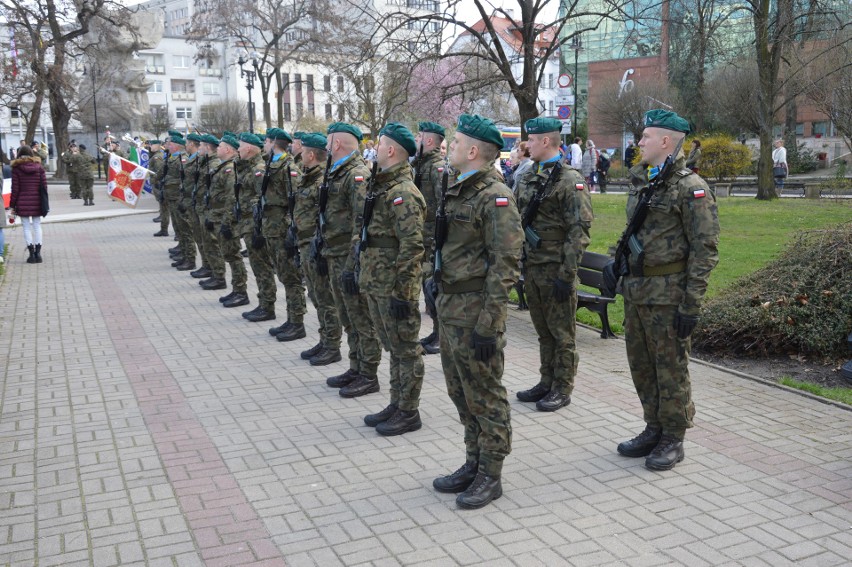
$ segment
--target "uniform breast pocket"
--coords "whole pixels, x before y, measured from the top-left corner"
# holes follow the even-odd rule
[[[333,194],[337,194],[341,192],[342,182],[335,182],[330,184],[329,185],[329,193]]]
[[[653,197],[648,207],[653,211],[665,214],[672,210],[673,202],[674,200],[672,196],[666,195],[659,195]]]
[[[473,206],[469,204],[464,204],[459,207],[452,216],[453,220],[463,223],[471,223],[473,219]]]

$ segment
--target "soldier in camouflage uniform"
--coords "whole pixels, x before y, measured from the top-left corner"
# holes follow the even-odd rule
[[[530,315],[538,336],[540,355],[540,382],[530,389],[516,393],[522,402],[535,402],[538,411],[554,411],[569,404],[578,365],[578,356],[576,347],[577,271],[583,254],[590,241],[590,228],[593,216],[590,194],[582,176],[577,170],[561,163],[560,144],[561,121],[553,118],[537,118],[525,122],[529,138],[527,144],[533,163],[517,181],[518,204],[523,218],[534,201],[538,205],[537,213],[527,229],[528,237],[525,243],[525,286]],[[541,238],[537,248],[535,237]]]
[[[210,134],[202,134],[201,153],[206,154],[201,166],[202,170],[199,180],[200,187],[196,196],[196,210],[202,230],[202,246],[207,259],[211,274],[208,278],[200,281],[199,285],[206,290],[227,289],[225,278],[226,269],[218,238],[218,232],[211,218],[210,209],[210,197],[213,173],[217,171],[221,161],[217,156],[219,141],[216,137]]]
[[[270,333],[283,342],[305,338],[304,317],[307,310],[304,285],[301,270],[296,264],[297,242],[285,244],[290,224],[289,196],[291,187],[295,187],[297,171],[292,165],[292,158],[286,151],[293,138],[288,133],[280,128],[272,128],[267,131],[264,147],[264,153],[271,156],[269,180],[263,210],[263,234],[266,240],[268,253],[278,277],[284,286],[287,311],[287,319],[283,325],[270,329]]]
[[[247,272],[240,251],[240,238],[234,218],[234,210],[235,199],[234,188],[237,174],[236,167],[237,153],[240,143],[233,135],[224,135],[217,148],[217,156],[220,162],[212,174],[208,214],[206,228],[216,234],[223,260],[230,266],[232,275],[232,292],[220,298],[220,302],[226,307],[233,307],[248,304],[247,287]]]
[[[379,391],[377,369],[381,359],[381,352],[375,328],[369,314],[369,309],[365,297],[358,292],[355,283],[355,258],[352,244],[361,226],[361,218],[370,172],[359,151],[359,143],[362,138],[361,130],[350,124],[338,122],[328,126],[328,148],[334,161],[328,174],[329,180],[328,201],[325,213],[324,242],[323,258],[327,259],[329,280],[340,320],[347,335],[349,350],[350,369],[343,374],[329,378],[326,383],[331,387],[340,388],[341,397],[355,397]]]
[[[115,139],[111,139],[110,146],[110,152],[119,156],[123,158],[127,158],[127,154],[121,147],[119,142]],[[178,137],[182,137],[179,134],[178,132]]]
[[[168,211],[168,203],[162,194],[158,181],[162,176],[163,169],[165,161],[165,153],[161,145],[161,141],[157,139],[150,141],[151,149],[149,156],[149,169],[155,173],[151,176],[153,187],[152,193],[157,200],[159,207],[159,213],[153,222],[159,222],[160,226],[160,230],[154,234],[155,237],[168,236],[168,230],[170,218]]]
[[[164,197],[167,202],[172,223],[179,240],[178,251],[173,257],[172,267],[182,271],[195,270],[195,252],[185,208],[183,212],[179,209],[181,202],[181,195],[183,191],[184,169],[186,163],[185,140],[178,136],[172,136],[166,144],[169,151],[168,165],[164,167],[160,177],[164,180]]]
[[[296,197],[294,211],[295,223],[302,269],[306,276],[308,295],[317,311],[319,326],[320,340],[317,345],[301,353],[301,358],[307,360],[314,366],[327,365],[341,360],[340,346],[342,330],[327,274],[319,275],[315,263],[310,261],[310,244],[317,227],[319,187],[322,181],[327,157],[327,139],[325,135],[316,133],[309,134],[301,133],[301,162],[303,173],[294,178]]]
[[[675,113],[662,110],[653,110],[646,113],[644,135],[639,143],[644,161],[630,172],[639,175],[647,168],[645,179],[654,180],[668,155],[675,154],[676,162],[652,197],[646,219],[634,236],[645,255],[631,253],[629,257],[629,274],[623,277],[622,286],[625,303],[625,339],[632,378],[642,406],[646,428],[639,436],[618,445],[618,453],[631,457],[646,457],[645,466],[653,470],[669,470],[684,458],[683,439],[695,413],[688,370],[690,336],[696,325],[710,274],[718,261],[719,222],[715,197],[701,177],[686,168],[683,153],[679,151],[684,137],[690,132],[689,124]],[[637,186],[630,190],[627,208],[628,219],[632,216],[639,199],[641,188]]]
[[[49,153],[46,145],[41,144],[37,141],[34,141],[32,145],[32,149],[35,155],[41,158],[43,167],[47,170],[49,158]]]
[[[75,157],[78,152],[77,144],[73,144],[67,151],[62,153],[60,157],[65,165],[69,181],[70,195],[70,199],[79,199],[81,192],[77,172],[77,166]]]
[[[301,173],[302,167],[302,158],[303,144],[302,139],[306,134],[305,132],[297,131],[292,135],[293,141],[290,150],[293,157],[293,164]]]
[[[86,152],[86,145],[80,144],[78,153],[74,155],[75,167],[80,190],[84,199],[84,206],[94,206],[93,198],[94,196],[93,191],[94,175],[92,167],[96,163],[95,158]]]
[[[503,139],[494,123],[477,115],[462,115],[448,153],[449,163],[458,174],[458,180],[447,190],[446,207],[448,226],[446,241],[441,250],[443,266],[441,281],[438,285],[437,309],[440,326],[441,358],[449,395],[457,409],[465,431],[466,463],[454,473],[434,480],[433,487],[440,492],[461,492],[456,503],[462,508],[480,508],[502,495],[501,475],[504,457],[511,451],[510,408],[502,381],[505,340],[504,335],[509,290],[519,277],[518,265],[523,239],[520,218],[511,190],[502,183],[502,177],[493,165],[503,145]]]
[[[201,136],[195,133],[191,133],[186,136],[186,162],[184,163],[182,184],[178,206],[179,211],[186,221],[189,237],[189,244],[192,250],[193,271],[195,267],[195,252],[197,247],[202,260],[202,271],[207,265],[203,253],[200,232],[201,228],[197,221],[192,200],[196,185],[196,174],[200,175],[200,168],[201,157],[199,152]],[[198,274],[197,269],[190,274]]]
[[[416,141],[419,153],[414,162],[417,172],[415,182],[419,181],[418,187],[425,200],[427,207],[423,233],[424,251],[423,276],[424,280],[432,275],[432,267],[431,258],[434,235],[434,222],[438,203],[441,198],[441,182],[444,166],[444,159],[441,155],[440,148],[445,136],[445,128],[433,122],[420,122]],[[439,329],[435,313],[429,309],[427,303],[427,310],[432,320],[432,332],[420,342],[427,354],[436,354],[440,352]]]
[[[385,350],[390,351],[390,403],[385,409],[365,417],[364,421],[381,435],[390,436],[417,430],[422,426],[418,408],[425,368],[417,339],[421,323],[419,300],[422,283],[423,227],[426,202],[412,179],[412,171],[407,159],[417,152],[414,135],[400,123],[389,123],[379,133],[376,161],[380,170],[373,181],[373,206],[369,225],[365,219],[361,236],[367,237],[361,243],[359,287],[362,295],[366,296],[371,317]],[[365,211],[361,218],[369,218]]]

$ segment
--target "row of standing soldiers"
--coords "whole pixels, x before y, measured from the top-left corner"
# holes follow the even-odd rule
[[[65,163],[70,187],[70,199],[84,199],[84,206],[90,206],[94,205],[94,195],[93,191],[94,179],[93,167],[96,162],[95,158],[86,151],[86,146],[82,144],[78,145],[73,143],[69,147],[69,149],[61,154],[61,159]]]
[[[453,473],[433,480],[436,491],[456,493],[461,508],[480,508],[502,495],[502,463],[511,450],[510,405],[502,383],[508,291],[519,278],[523,251],[530,314],[540,340],[540,382],[516,395],[541,411],[554,411],[569,404],[578,362],[574,338],[578,262],[590,239],[592,212],[589,192],[580,173],[564,164],[558,153],[560,121],[537,118],[527,123],[535,164],[520,182],[517,202],[494,165],[504,142],[494,122],[476,115],[461,115],[445,161],[439,155],[445,131],[438,123],[422,122],[416,137],[403,125],[389,122],[380,132],[375,163],[371,169],[358,152],[362,134],[356,126],[338,121],[324,134],[268,130],[265,140],[250,132],[222,136],[170,133],[164,160],[154,143],[150,167],[157,172],[159,198],[165,203],[180,243],[172,250],[175,269],[192,271],[203,289],[226,289],[226,263],[231,269],[231,292],[219,299],[226,308],[249,304],[240,239],[247,243],[249,263],[257,281],[259,306],[242,314],[249,322],[275,319],[276,274],[286,290],[287,322],[268,331],[281,342],[305,338],[306,291],[318,313],[320,341],[300,355],[316,367],[341,360],[340,343],[345,330],[350,369],[325,381],[344,398],[379,392],[378,370],[382,347],[390,353],[390,393],[388,406],[363,421],[382,435],[400,435],[422,427],[418,408],[424,373],[423,352],[440,352],[448,392],[464,425],[465,464]],[[680,434],[692,423],[688,407],[681,407],[682,420],[672,425],[654,415],[654,401],[642,399],[648,427],[628,448],[647,457],[650,431],[656,448],[665,426]],[[421,291],[433,323],[433,332],[419,342]],[[665,454],[664,469],[683,457]],[[634,371],[634,380],[650,380],[642,368]],[[196,247],[202,264],[196,271]]]

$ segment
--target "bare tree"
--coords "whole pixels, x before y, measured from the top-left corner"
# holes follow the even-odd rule
[[[155,138],[159,138],[166,132],[174,127],[174,122],[169,113],[168,105],[154,105],[150,106],[150,113],[143,126],[145,130],[153,134]]]
[[[644,129],[644,115],[649,110],[660,107],[661,100],[681,113],[682,104],[676,96],[674,88],[669,87],[664,81],[649,80],[634,83],[632,88],[626,89],[617,81],[602,85],[595,93],[595,97],[590,103],[596,111],[595,120],[599,125],[617,131],[623,131],[631,133],[635,141],[640,138]]]
[[[243,103],[237,100],[231,100],[201,106],[197,126],[199,130],[206,132],[212,133],[218,137],[222,135],[224,131],[240,132],[247,128],[247,117]]]
[[[852,47],[847,43],[838,47],[837,51],[827,54],[808,67],[806,71],[807,83],[805,90],[807,99],[820,111],[826,114],[842,137],[848,149],[852,152],[852,67],[846,66],[837,72],[832,73],[838,62],[852,60]],[[831,76],[831,80],[823,80],[827,73]]]

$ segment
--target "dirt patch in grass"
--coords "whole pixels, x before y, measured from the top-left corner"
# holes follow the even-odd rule
[[[840,365],[830,364],[794,357],[781,356],[762,358],[745,358],[716,356],[709,353],[694,351],[695,358],[737,371],[777,382],[784,376],[826,387],[841,387],[852,388],[852,383],[840,374]]]

